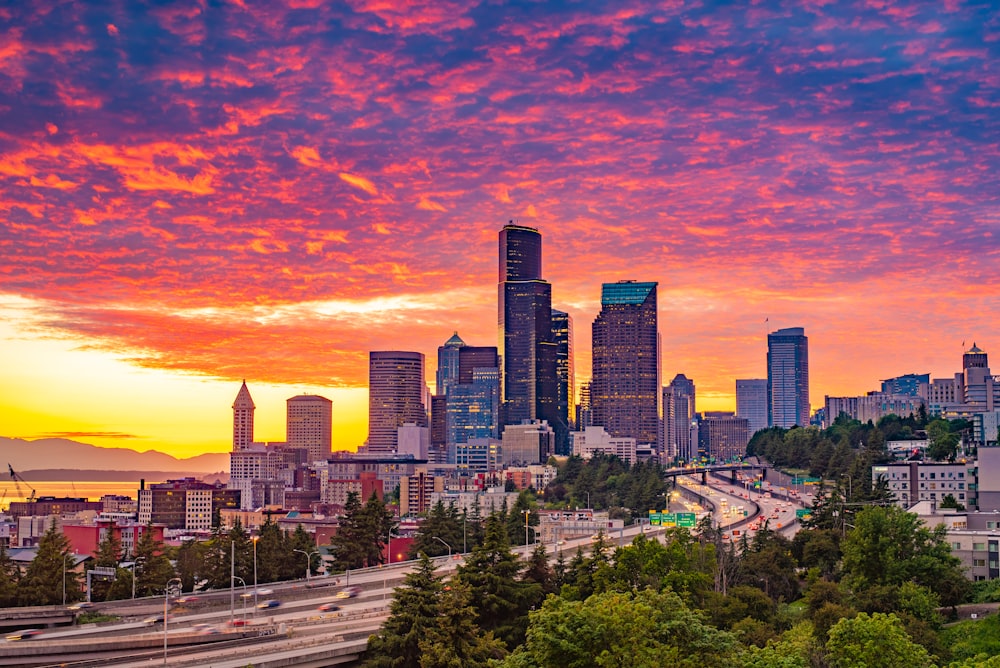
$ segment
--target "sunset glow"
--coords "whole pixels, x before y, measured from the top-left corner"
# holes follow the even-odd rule
[[[257,439],[284,439],[284,399],[305,391],[334,401],[334,447],[354,449],[365,440],[369,350],[423,351],[432,385],[436,350],[455,330],[471,345],[497,345],[497,232],[509,219],[540,229],[553,305],[574,317],[577,381],[590,375],[590,325],[599,310],[600,284],[625,279],[658,282],[663,377],[684,373],[698,385],[698,410],[734,409],[735,378],[765,378],[766,331],[801,325],[810,338],[811,399],[877,390],[879,379],[912,372],[946,377],[960,370],[963,342],[999,356],[1000,24],[990,2],[763,2],[750,6],[630,1],[612,3],[308,2],[303,1],[151,5],[136,3],[20,3],[0,10],[0,333],[0,436],[31,438],[60,434],[97,445],[160,450],[181,456],[230,448],[232,402],[244,377],[257,403]]]

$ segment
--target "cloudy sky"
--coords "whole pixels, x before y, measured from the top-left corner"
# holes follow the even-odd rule
[[[554,304],[575,318],[578,380],[590,375],[590,325],[597,312],[602,281],[658,280],[664,378],[684,372],[698,385],[698,410],[734,408],[734,379],[765,376],[766,330],[803,325],[810,339],[812,401],[877,389],[879,379],[911,371],[947,376],[959,369],[964,342],[1000,355],[997,345],[1000,131],[1000,16],[992,2],[752,2],[523,2],[237,1],[204,3],[73,2],[7,3],[0,16],[0,435],[32,438],[64,434],[101,445],[156,448],[181,455],[229,447],[232,403],[244,377],[258,405],[258,439],[284,439],[284,399],[304,391],[333,398],[337,447],[354,448],[366,438],[367,351],[395,349],[423,351],[432,382],[436,350],[456,329],[470,345],[496,344],[497,232],[508,219],[540,229]]]

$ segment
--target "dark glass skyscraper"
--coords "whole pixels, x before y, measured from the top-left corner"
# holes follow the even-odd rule
[[[557,399],[557,422],[549,422],[555,431],[555,454],[570,455],[569,434],[575,415],[575,373],[573,357],[573,342],[572,319],[568,313],[552,309],[552,331],[556,349]]]
[[[768,381],[767,385],[770,426],[789,428],[793,426],[808,426],[810,414],[809,391],[808,340],[804,333],[804,327],[779,329],[768,335],[768,351],[767,355]]]
[[[511,224],[502,229],[499,236],[499,276],[498,299],[499,351],[501,358],[501,388],[503,407],[503,424],[518,424],[524,420],[548,420],[551,425],[558,423],[558,394],[556,369],[557,347],[552,334],[551,285],[541,278],[541,237],[536,229]]]
[[[638,444],[654,444],[658,442],[659,422],[658,403],[660,391],[657,316],[656,282],[621,281],[602,285],[602,309],[593,324],[593,369],[591,385],[591,399],[594,425],[601,426],[613,437],[633,437]]]

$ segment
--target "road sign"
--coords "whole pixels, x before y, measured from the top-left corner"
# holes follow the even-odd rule
[[[660,526],[662,519],[662,514],[651,511],[650,510],[649,515],[650,524],[656,526]]]
[[[677,526],[682,527],[687,527],[692,528],[696,526],[696,517],[695,513],[676,513]]]
[[[807,518],[811,517],[811,513],[812,513],[811,509],[796,509],[796,518],[799,519]]]
[[[677,513],[664,513],[662,515],[661,522],[663,526],[672,527],[677,526]]]

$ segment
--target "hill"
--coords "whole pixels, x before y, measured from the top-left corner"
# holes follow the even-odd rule
[[[210,453],[182,459],[155,450],[139,451],[126,448],[104,448],[67,439],[55,438],[32,440],[0,437],[0,466],[8,463],[18,472],[52,468],[101,471],[149,472],[193,475],[227,471],[229,467],[229,453]]]

